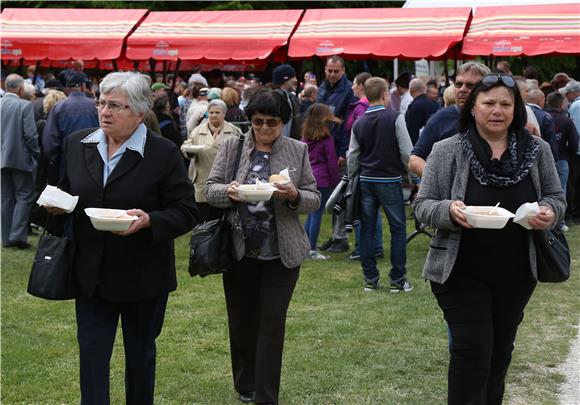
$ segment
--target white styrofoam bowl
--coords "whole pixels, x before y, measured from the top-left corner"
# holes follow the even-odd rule
[[[244,201],[251,202],[268,201],[272,196],[273,192],[277,190],[276,188],[266,183],[260,185],[258,190],[257,185],[253,184],[242,184],[235,188],[238,194]]]
[[[96,230],[104,231],[119,232],[126,231],[130,226],[132,222],[138,218],[137,216],[131,216],[127,215],[126,210],[99,208],[86,208],[85,211],[86,215],[90,218],[92,224]]]
[[[492,229],[500,229],[504,228],[510,218],[514,218],[514,214],[504,208],[498,207],[495,210],[494,215],[488,215],[495,208],[492,206],[467,206],[462,212],[465,214],[467,222],[475,228]]]
[[[183,150],[187,153],[197,153],[203,150],[207,146],[203,145],[183,145]]]

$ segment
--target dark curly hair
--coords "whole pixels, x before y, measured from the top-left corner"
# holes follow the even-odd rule
[[[285,125],[291,118],[291,108],[282,90],[277,89],[273,90],[268,88],[264,88],[259,90],[250,98],[248,103],[244,110],[249,119],[252,120],[252,116],[257,113],[273,116],[281,119]]]

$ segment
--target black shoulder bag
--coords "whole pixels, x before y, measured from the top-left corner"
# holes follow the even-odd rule
[[[190,252],[188,272],[192,277],[198,275],[202,277],[213,274],[220,274],[226,272],[230,267],[233,261],[232,253],[233,247],[230,225],[227,219],[227,209],[224,209],[222,214],[219,218],[208,221],[196,226],[192,232],[190,242]],[[245,137],[242,134],[239,139],[236,158],[233,173],[233,177],[230,181],[234,179],[238,168]]]
[[[554,283],[566,281],[570,275],[570,266],[571,262],[569,248],[567,241],[563,232],[558,229],[540,231],[536,230],[533,231],[533,239],[536,251],[537,263],[537,274],[539,282],[549,282]]]
[[[64,234],[61,237],[53,233],[48,233],[47,229],[51,216],[50,214],[39,241],[37,250],[30,274],[28,283],[27,292],[31,295],[49,300],[64,300],[77,298],[79,290],[74,268],[75,242]]]

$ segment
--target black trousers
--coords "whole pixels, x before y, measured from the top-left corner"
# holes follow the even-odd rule
[[[277,403],[279,391],[287,310],[299,275],[299,267],[288,269],[278,260],[264,261],[245,258],[222,276],[227,307],[234,386],[239,393],[256,391],[256,403]]]
[[[500,405],[503,399],[506,375],[511,359],[517,329],[523,318],[523,311],[536,286],[536,282],[532,280],[506,283],[493,283],[466,277],[453,277],[445,284],[431,283],[432,290],[448,324],[450,333],[450,359],[448,375],[448,405]]]
[[[168,294],[150,299],[136,302],[113,303],[97,298],[77,298],[76,303],[77,333],[80,352],[80,373],[81,405],[106,405],[110,403],[109,389],[110,359],[112,354],[119,317],[121,318],[125,356],[125,388],[127,405],[142,405],[153,404],[154,394],[156,349],[155,340],[161,332],[168,296]]]

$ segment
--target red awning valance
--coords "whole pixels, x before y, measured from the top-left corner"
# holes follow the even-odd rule
[[[574,4],[557,4],[518,6],[488,7],[477,7],[472,21],[463,43],[462,53],[468,55],[486,55],[509,56],[525,55],[530,56],[552,54],[580,54],[580,3]]]
[[[54,60],[81,59],[88,60],[97,59],[101,60],[118,58],[121,54],[124,39],[147,12],[143,9],[33,9],[6,8],[1,15],[1,30],[2,34],[1,45],[2,58],[10,60],[23,58],[31,60],[49,59]]]
[[[145,60],[151,58],[158,60],[207,60],[222,61],[226,60],[241,61],[263,60],[267,58],[277,49],[285,45],[303,11],[301,10],[243,10],[237,11],[160,12],[151,12],[134,33],[127,40],[127,58],[135,60]]]
[[[338,54],[353,57],[361,56],[391,58],[399,57],[412,59],[427,58],[439,58],[444,56],[452,46],[461,41],[471,12],[471,7],[461,8],[448,8],[398,9],[393,8],[371,9],[321,9],[307,10],[296,31],[290,39],[289,57],[304,58],[314,56],[326,56]]]

